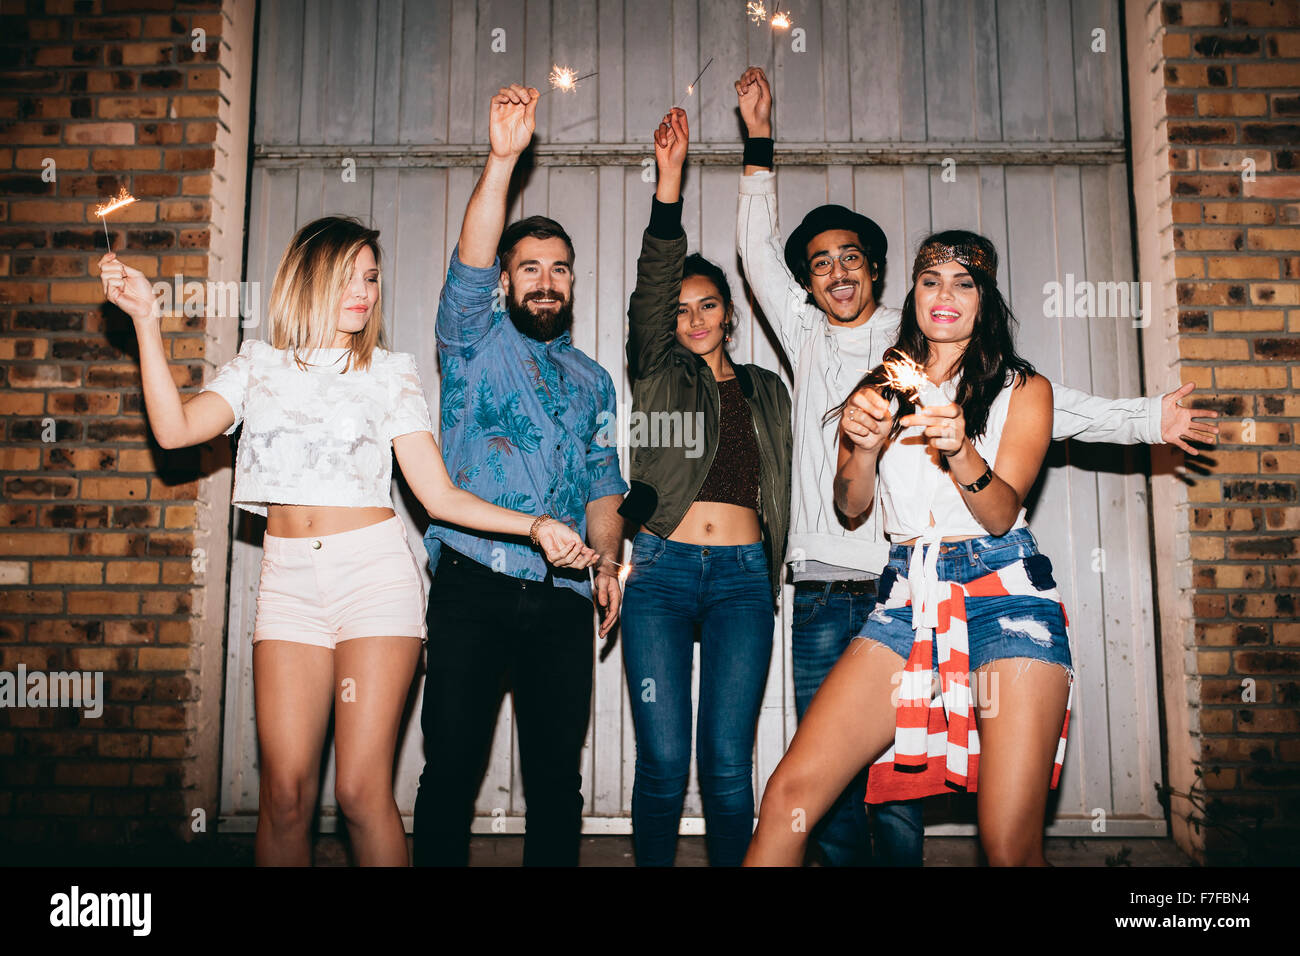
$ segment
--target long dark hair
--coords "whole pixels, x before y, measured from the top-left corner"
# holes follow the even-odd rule
[[[960,379],[955,400],[963,412],[966,434],[973,440],[983,435],[987,427],[989,410],[995,398],[1014,376],[1018,376],[1017,387],[1035,373],[1033,367],[1016,352],[1013,335],[1016,319],[996,284],[996,250],[989,240],[975,233],[963,230],[946,230],[929,235],[921,244],[921,251],[932,245],[976,247],[983,254],[984,261],[994,264],[989,272],[973,266],[967,267],[979,295],[979,308],[969,342],[959,362]],[[928,362],[931,345],[920,329],[916,311],[914,274],[913,285],[904,300],[898,338],[893,347],[923,366]],[[876,387],[886,399],[898,398],[899,408],[889,438],[894,438],[900,429],[899,419],[915,409],[908,397],[889,388],[882,365],[867,373],[851,391],[850,395],[864,387]],[[848,400],[846,395],[845,401],[827,413],[823,424],[842,414]]]

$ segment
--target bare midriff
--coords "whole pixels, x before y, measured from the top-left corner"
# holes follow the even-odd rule
[[[737,546],[758,543],[761,539],[761,531],[757,511],[753,508],[718,502],[696,502],[692,504],[679,524],[669,536],[669,540],[696,545]]]
[[[300,538],[335,534],[360,529],[394,517],[395,513],[391,507],[350,507],[271,504],[268,508],[267,523],[267,533],[273,537]]]
[[[954,536],[945,536],[940,539],[943,543],[971,540],[982,536],[978,535],[956,535]],[[906,541],[896,542],[891,542],[891,544],[897,544],[903,546],[913,546],[920,538],[918,536]],[[930,523],[932,527],[934,523],[934,517],[932,513],[930,515]]]

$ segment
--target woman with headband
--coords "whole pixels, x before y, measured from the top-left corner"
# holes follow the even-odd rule
[[[879,582],[879,605],[818,691],[787,752],[768,783],[746,864],[799,864],[808,832],[861,767],[874,761],[866,795],[869,803],[911,799],[963,789],[977,792],[981,843],[991,865],[1043,865],[1042,826],[1047,796],[1059,777],[1073,678],[1065,615],[1046,556],[1040,554],[1025,520],[1024,500],[1037,477],[1052,435],[1052,388],[1013,348],[1011,312],[996,285],[997,255],[987,238],[955,229],[930,235],[917,254],[895,347],[831,416],[839,415],[841,436],[834,501],[850,521],[880,506],[891,545],[889,564]],[[911,362],[915,380],[904,377]]]

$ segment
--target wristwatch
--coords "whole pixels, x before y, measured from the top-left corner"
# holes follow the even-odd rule
[[[980,477],[970,484],[965,484],[958,482],[962,488],[969,492],[975,493],[980,491],[992,481],[993,473],[991,466],[986,466],[986,471]]]

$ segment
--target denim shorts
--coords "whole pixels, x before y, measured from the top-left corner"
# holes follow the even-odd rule
[[[966,597],[968,652],[971,672],[993,661],[1010,658],[1027,658],[1058,664],[1074,676],[1064,611],[1055,592],[1045,598],[1022,595]],[[1054,592],[1055,586],[1050,559],[1039,553],[1034,537],[1028,528],[1017,528],[1000,537],[988,536],[940,544],[938,579],[965,584],[1023,560],[1032,587],[1043,592]],[[913,546],[893,545],[887,566],[880,578],[878,603],[859,637],[877,641],[907,659],[913,646],[912,606],[885,608],[894,588],[908,589],[906,577]]]

